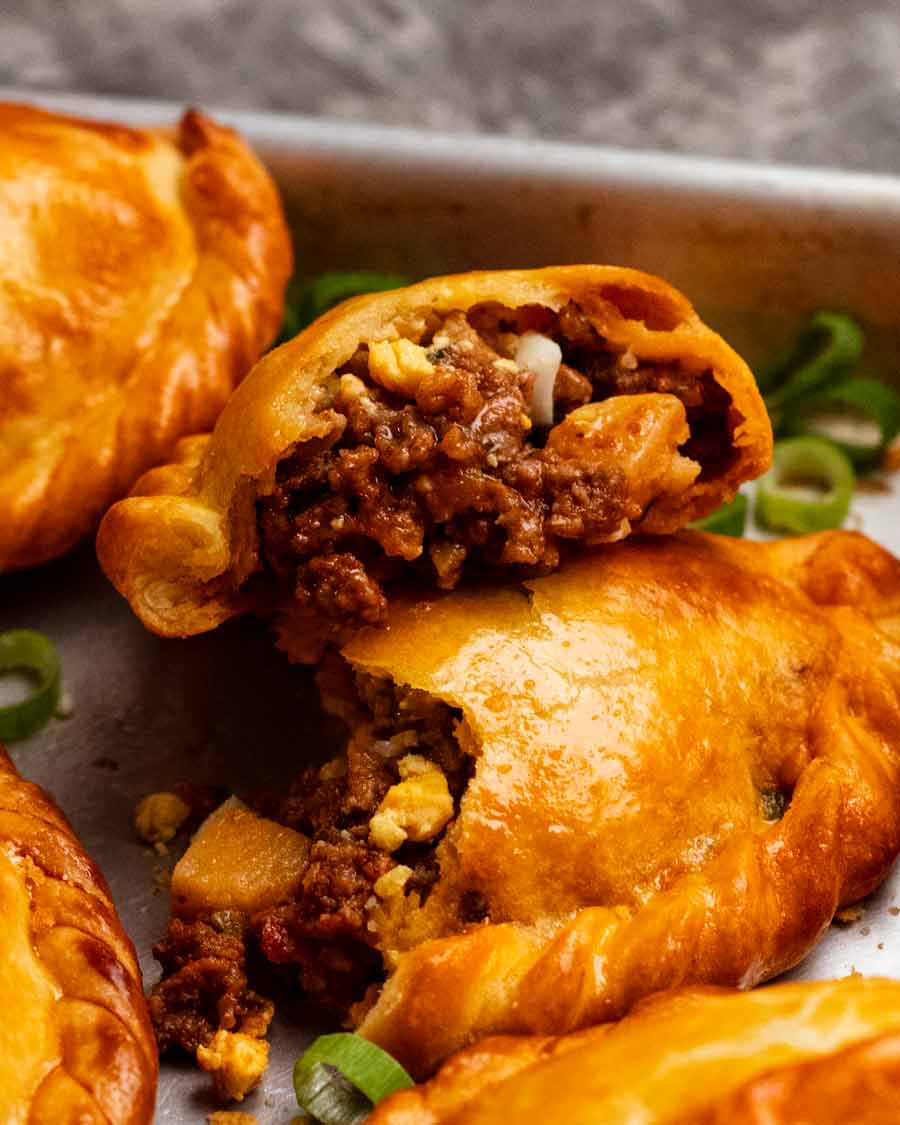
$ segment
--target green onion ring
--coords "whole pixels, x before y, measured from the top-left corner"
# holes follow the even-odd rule
[[[765,401],[770,415],[776,415],[787,406],[845,378],[855,367],[863,350],[864,336],[857,322],[847,315],[823,310],[814,314],[788,349],[759,373],[759,385],[769,391]]]
[[[294,1087],[299,1107],[322,1125],[353,1125],[366,1119],[374,1105],[394,1091],[413,1085],[411,1077],[393,1057],[374,1044],[353,1033],[336,1033],[318,1037],[295,1064],[293,1075]]]
[[[748,503],[746,495],[738,493],[732,500],[724,504],[708,515],[691,523],[690,528],[723,535],[742,537],[745,531]]]
[[[292,338],[320,316],[342,301],[361,294],[382,292],[396,289],[409,284],[408,279],[396,273],[369,271],[335,271],[322,274],[305,283],[295,280],[289,285],[283,323],[276,345]]]
[[[821,436],[839,447],[856,466],[867,467],[877,464],[886,448],[900,431],[900,395],[882,382],[867,378],[852,378],[830,387],[787,411],[780,427],[785,434]]]
[[[816,437],[797,437],[775,443],[772,468],[757,482],[755,517],[760,525],[771,530],[798,533],[813,532],[841,526],[848,513],[855,485],[855,474],[849,459],[832,443]],[[813,483],[825,487],[821,497],[805,498],[791,491],[791,483],[801,481]]]
[[[0,633],[0,674],[16,671],[30,673],[36,681],[34,690],[24,701],[0,707],[0,739],[10,742],[26,738],[43,726],[55,711],[59,697],[60,667],[58,655],[51,641],[41,633],[25,629],[16,629]]]

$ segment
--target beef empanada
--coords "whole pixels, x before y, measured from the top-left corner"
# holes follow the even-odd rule
[[[181,967],[177,944],[218,910],[237,911],[245,934],[271,961],[297,964],[307,994],[350,1015],[357,1026],[421,1077],[464,1044],[496,1031],[560,1033],[619,1017],[649,992],[689,982],[749,987],[794,965],[809,950],[838,909],[875,889],[900,850],[900,562],[860,535],[839,532],[763,544],[687,532],[595,549],[521,588],[474,588],[393,602],[386,627],[364,629],[319,672],[323,698],[351,727],[346,755],[304,775],[289,796],[256,808],[281,824],[254,831],[258,856],[221,820],[203,838],[206,858],[193,845],[172,881],[179,930],[166,958]],[[278,863],[286,828],[296,863]],[[253,892],[253,870],[278,872]]]
[[[126,493],[141,473],[170,456],[179,437],[211,428],[229,394],[277,332],[292,254],[277,192],[266,171],[237,135],[198,113],[187,112],[175,130],[135,129],[83,120],[13,104],[0,104],[0,570],[29,566],[61,554],[94,528],[108,505]]]
[[[701,321],[684,297],[661,280],[630,270],[598,265],[440,277],[391,293],[358,298],[341,305],[260,363],[228,405],[210,440],[186,443],[179,463],[151,474],[105,518],[97,543],[102,565],[148,627],[167,636],[206,631],[243,608],[287,606],[307,617],[307,657],[315,658],[325,640],[345,639],[354,626],[385,620],[387,585],[416,578],[430,587],[453,588],[463,575],[511,568],[533,574],[551,571],[570,545],[617,541],[633,530],[668,533],[711,511],[769,464],[771,428],[751,373],[737,355]]]
[[[60,811],[39,787],[23,780],[0,747],[0,1073],[0,1120],[11,1125],[143,1125],[152,1121],[158,1063],[134,949],[119,923],[104,877],[86,855]]]
[[[779,985],[746,993],[710,988],[675,990],[644,1001],[624,1020],[560,1038],[504,1037],[490,1038],[457,1055],[426,1085],[398,1093],[380,1105],[367,1120],[369,1125],[505,1125],[509,1122],[538,1122],[547,1125],[850,1125],[888,1125],[900,1118],[900,981],[849,978],[837,981]]]

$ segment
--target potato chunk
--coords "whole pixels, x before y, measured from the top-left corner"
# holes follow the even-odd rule
[[[249,913],[273,905],[290,897],[298,888],[307,860],[311,842],[302,834],[256,814],[236,798],[230,798],[206,819],[193,838],[188,849],[173,871],[171,888],[173,913],[181,917],[219,910],[241,910]]]
[[[601,402],[592,402],[572,410],[548,435],[546,448],[566,459],[586,464],[606,462],[619,468],[628,479],[629,492],[637,508],[642,510],[657,497],[682,494],[693,484],[701,470],[700,464],[681,454],[678,449],[691,437],[685,408],[679,399],[670,394],[648,393],[618,396]],[[622,537],[632,529],[626,520],[617,536],[599,536],[598,542]],[[585,541],[589,544],[594,541],[588,536]]]

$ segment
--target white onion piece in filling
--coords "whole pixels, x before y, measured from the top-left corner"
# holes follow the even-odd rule
[[[545,427],[552,426],[554,409],[554,386],[562,358],[561,349],[555,341],[539,333],[529,331],[521,336],[515,350],[515,361],[518,366],[529,370],[536,376],[533,387],[530,413],[532,421],[535,425]]]

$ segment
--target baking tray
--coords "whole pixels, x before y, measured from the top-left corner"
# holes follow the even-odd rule
[[[306,273],[343,267],[393,269],[417,276],[459,269],[605,260],[661,273],[685,291],[705,317],[753,361],[781,342],[804,314],[819,306],[850,308],[868,322],[867,369],[896,380],[900,342],[900,180],[870,175],[744,165],[732,162],[490,138],[454,137],[268,115],[221,112],[258,149],[279,182],[296,240],[299,267]],[[49,633],[60,649],[72,713],[13,749],[19,768],[54,794],[106,875],[149,982],[158,974],[149,950],[168,918],[164,878],[177,853],[161,858],[134,839],[132,808],[143,795],[183,780],[218,783],[241,792],[282,786],[308,760],[327,757],[336,747],[335,730],[322,720],[308,671],[287,665],[258,621],[236,621],[208,636],[168,642],[146,633],[100,573],[88,543],[65,559],[0,580],[0,629],[25,625]],[[852,971],[900,976],[900,879],[896,871],[853,924],[833,927],[793,977],[843,976]],[[287,1125],[296,1111],[290,1080],[292,1063],[310,1037],[322,1030],[304,1011],[281,1008],[272,1039],[272,1063],[263,1087],[242,1105],[266,1125]],[[201,1122],[213,1108],[207,1079],[189,1066],[165,1065],[161,1076],[157,1120],[162,1125]],[[0,96],[137,124],[172,121],[179,108],[170,104],[75,96],[45,96],[0,89]],[[852,521],[900,554],[900,496],[895,492],[860,496]]]

